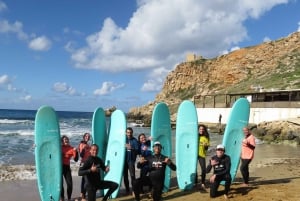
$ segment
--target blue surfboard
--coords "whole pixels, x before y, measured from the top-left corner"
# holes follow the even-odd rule
[[[38,109],[36,114],[35,121],[35,156],[36,172],[38,188],[41,200],[44,201],[57,201],[60,199],[60,195],[62,182],[62,152],[60,135],[60,131],[58,119],[56,113],[52,107],[47,106],[43,106]]]
[[[126,133],[125,135],[126,127],[126,118],[124,113],[120,110],[117,110],[112,113],[111,118],[111,123],[108,141],[107,149],[106,153],[105,162],[110,167],[110,171],[105,175],[104,179],[107,180],[113,181],[119,184],[120,188],[123,174],[124,163],[125,157],[125,153]],[[118,194],[119,190],[119,188],[112,194],[112,198],[116,198]],[[106,194],[107,190],[105,190]]]
[[[171,131],[170,114],[168,106],[164,103],[161,102],[156,105],[153,111],[152,115],[151,128],[151,132],[152,142],[153,144],[156,140],[160,142],[162,146],[162,154],[170,158],[172,158],[172,150]],[[165,175],[164,188],[164,192],[168,191],[168,190],[170,186],[171,174],[171,170],[168,166],[166,169]]]
[[[92,121],[92,135],[93,143],[98,145],[99,149],[98,153],[98,157],[100,157],[104,162],[105,160],[106,151],[108,138],[107,134],[106,121],[105,110],[104,112],[103,108],[99,107],[94,111]],[[105,177],[104,176],[104,174],[102,170],[101,172],[101,178]],[[101,189],[100,194],[103,195],[103,190],[102,191]]]
[[[231,109],[230,113],[225,129],[222,143],[225,147],[225,153],[230,156],[231,160],[231,167],[230,172],[232,179],[232,181],[234,181],[238,168],[240,160],[241,148],[243,138],[244,140],[243,128],[248,125],[250,110],[250,105],[247,99],[245,98],[239,98],[233,105]],[[224,182],[221,183],[224,184]]]
[[[188,190],[194,187],[195,179],[197,168],[197,163],[198,141],[198,131],[197,127],[198,123],[197,112],[194,103],[190,101],[186,100],[180,104],[177,115],[176,128],[176,163],[177,169],[176,171],[177,175],[177,179],[178,185],[181,190]]]

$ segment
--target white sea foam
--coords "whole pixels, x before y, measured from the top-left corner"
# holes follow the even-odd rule
[[[16,180],[29,180],[36,179],[36,175],[35,166],[29,165],[12,165],[14,166],[6,165],[1,165],[0,168],[0,183],[1,181]]]
[[[33,121],[29,120],[22,120],[8,119],[0,119],[0,124],[15,124],[26,123],[30,123]]]

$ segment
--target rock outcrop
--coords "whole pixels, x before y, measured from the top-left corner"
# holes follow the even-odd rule
[[[256,85],[260,85],[264,88],[289,89],[296,88],[300,88],[300,82],[298,76],[300,72],[300,32],[296,32],[285,38],[282,38],[275,41],[266,42],[256,46],[243,48],[215,58],[209,59],[205,59],[201,57],[194,61],[181,63],[171,72],[170,72],[166,78],[161,92],[157,94],[156,99],[146,105],[136,108],[131,108],[129,112],[133,115],[140,114],[146,117],[151,114],[156,103],[162,101],[166,102],[169,105],[171,114],[177,111],[178,104],[185,99],[191,99],[196,95],[249,92],[253,91]]]

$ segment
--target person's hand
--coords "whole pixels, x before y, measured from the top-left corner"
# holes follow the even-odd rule
[[[139,161],[141,164],[147,161],[144,157],[140,157]]]
[[[105,172],[109,172],[110,168],[109,166],[106,166]]]
[[[211,165],[214,166],[220,163],[216,160],[211,159]]]
[[[172,164],[171,163],[171,160],[169,158],[165,158],[164,162],[168,165]]]
[[[210,178],[209,181],[210,179],[210,183],[214,183],[216,176],[214,173]]]
[[[128,151],[129,150],[131,149],[131,146],[128,142],[128,144],[125,144],[125,145]]]
[[[72,149],[75,151],[77,151],[77,149],[75,148]]]
[[[98,171],[97,167],[93,162],[93,164],[90,170],[92,171],[90,172],[97,172]]]

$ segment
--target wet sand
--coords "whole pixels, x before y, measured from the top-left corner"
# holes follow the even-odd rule
[[[257,201],[263,200],[282,201],[293,201],[300,200],[300,194],[299,190],[300,182],[300,147],[294,147],[286,145],[258,145],[256,150],[255,157],[250,166],[250,187],[241,187],[242,180],[239,171],[235,181],[232,185],[230,193],[229,200],[242,201],[248,200]],[[37,189],[35,180],[27,180],[25,181],[6,181],[0,182],[0,188],[1,200],[10,201],[16,201],[20,200],[25,201],[36,201],[40,200]],[[223,196],[218,197],[213,199],[209,197],[209,188],[205,192],[200,190],[197,186],[193,189],[189,191],[180,191],[176,185],[176,178],[173,178],[174,182],[169,192],[163,194],[163,200],[178,201],[187,200],[191,201],[202,200],[225,200]],[[73,198],[80,196],[80,177],[73,176],[74,183]],[[124,196],[123,189],[122,187],[119,196],[115,201],[134,201],[133,196]],[[147,195],[142,196],[142,201],[150,201]],[[97,201],[101,201],[103,199],[98,197]],[[210,174],[208,174],[207,179],[209,178]],[[223,190],[221,186],[219,190]]]

